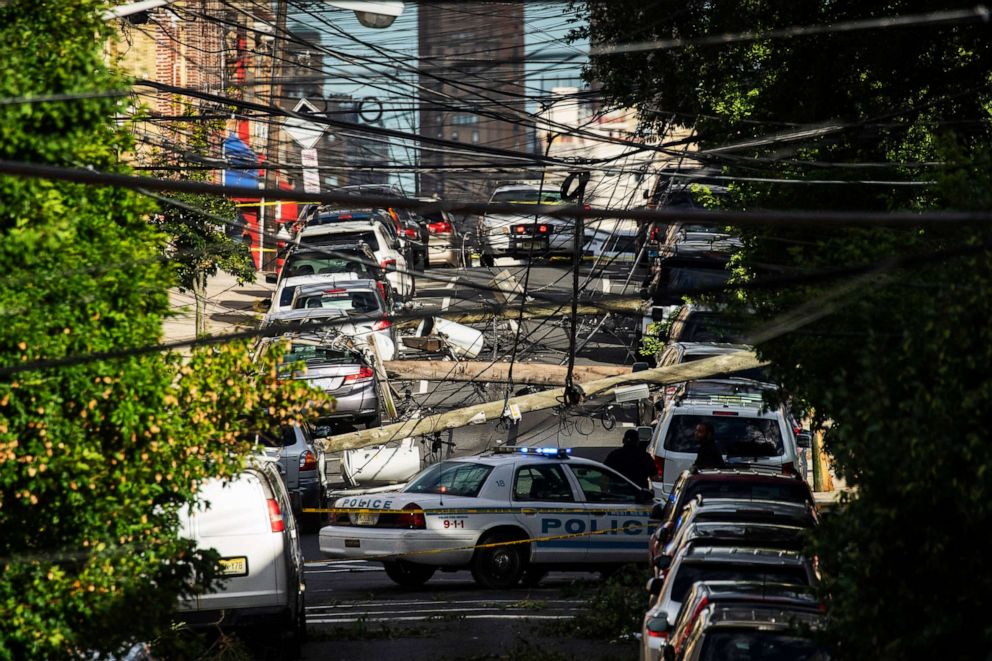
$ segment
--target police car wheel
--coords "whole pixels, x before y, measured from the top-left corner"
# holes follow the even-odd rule
[[[387,576],[394,582],[403,587],[412,588],[420,587],[430,579],[436,571],[435,567],[424,565],[420,565],[401,560],[397,561],[389,561],[383,563]]]
[[[511,588],[518,584],[525,570],[526,559],[526,545],[520,544],[508,545],[477,549],[475,556],[472,561],[471,572],[476,582],[482,586],[491,589],[506,589]],[[488,544],[506,541],[511,541],[509,537],[499,535],[483,539],[482,544]]]

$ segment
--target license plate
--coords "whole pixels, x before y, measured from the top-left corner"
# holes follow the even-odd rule
[[[248,563],[246,555],[233,557],[221,558],[219,562],[221,570],[221,575],[230,577],[235,576],[248,576]]]
[[[378,514],[370,513],[356,513],[351,515],[353,524],[359,526],[376,526],[378,519]]]
[[[543,242],[518,242],[515,247],[519,250],[543,250],[544,246]]]
[[[360,539],[345,539],[345,548],[360,548]]]

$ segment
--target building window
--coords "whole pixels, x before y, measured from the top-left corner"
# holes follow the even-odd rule
[[[452,116],[451,123],[455,125],[475,125],[478,120],[476,115],[461,113],[457,113]]]
[[[459,139],[459,134],[457,130],[453,130],[451,133],[451,140],[456,141]]]
[[[479,130],[473,130],[472,133],[472,142],[475,143],[479,143],[480,139],[480,134]]]

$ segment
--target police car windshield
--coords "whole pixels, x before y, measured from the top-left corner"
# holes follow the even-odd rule
[[[472,497],[476,497],[484,484],[486,479],[492,470],[491,466],[475,463],[446,461],[429,467],[411,482],[403,491],[410,493],[442,493],[446,495]]]
[[[673,415],[665,439],[664,448],[674,452],[694,453],[698,451],[698,443],[694,436],[696,426],[701,423],[709,424],[713,427],[715,440],[722,453],[727,456],[750,457],[779,456],[785,452],[778,420],[730,415],[686,415]]]
[[[700,661],[724,661],[728,659],[759,659],[771,661],[828,661],[830,656],[813,641],[805,638],[768,631],[710,631],[705,634]]]

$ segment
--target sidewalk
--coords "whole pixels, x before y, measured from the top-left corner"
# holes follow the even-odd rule
[[[219,273],[208,281],[205,313],[208,334],[215,335],[256,328],[261,317],[253,308],[255,304],[270,297],[275,285],[266,284],[262,273],[256,273],[256,281],[239,284],[234,276],[224,273]],[[169,294],[170,302],[174,315],[163,322],[164,341],[169,342],[195,339],[194,298],[192,292],[181,292],[177,289],[170,289]]]

